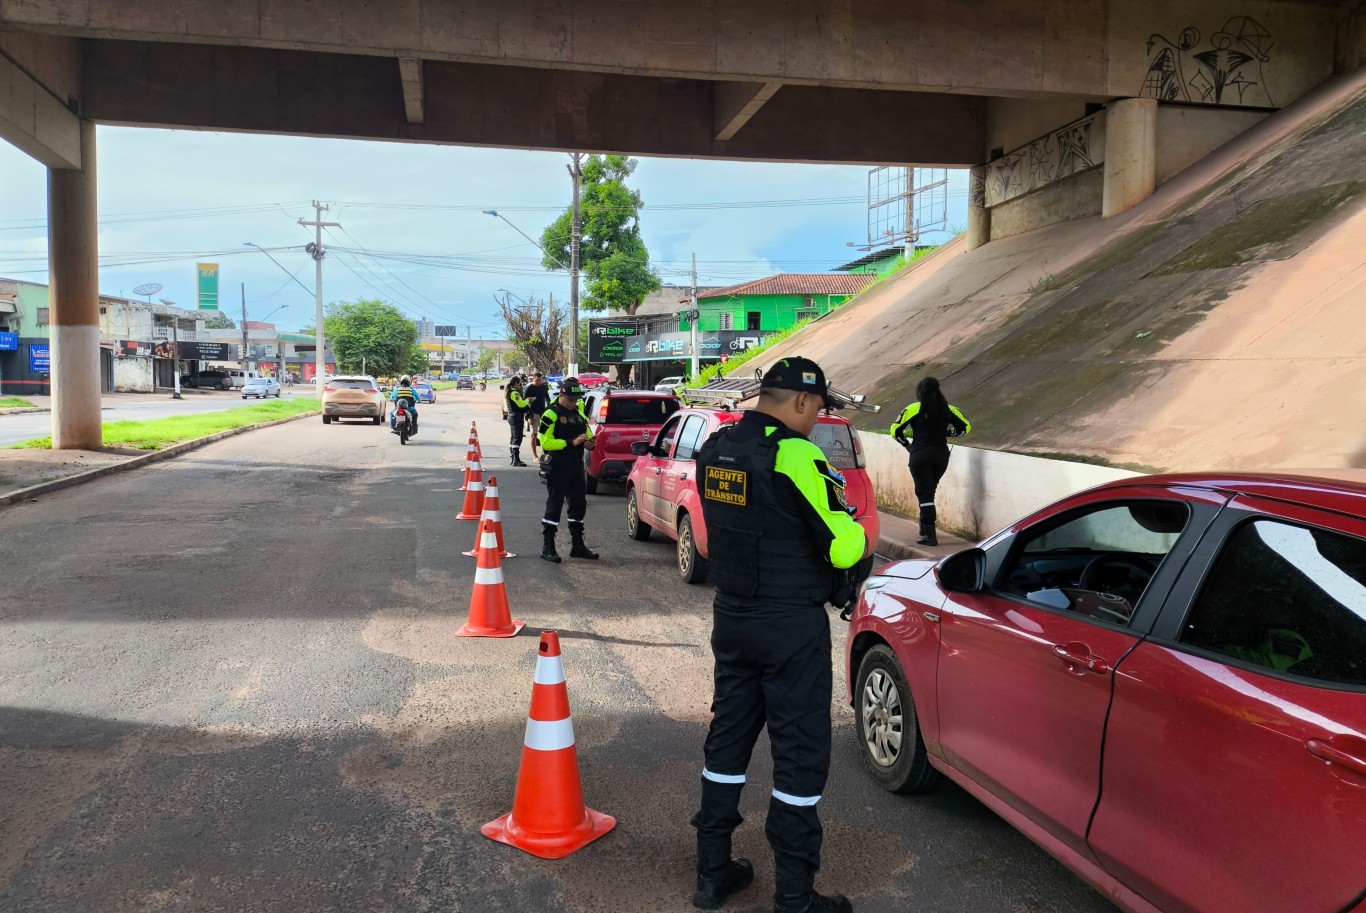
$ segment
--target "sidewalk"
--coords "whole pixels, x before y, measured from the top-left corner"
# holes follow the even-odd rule
[[[939,545],[933,547],[917,545],[916,540],[919,536],[918,522],[886,511],[880,511],[880,537],[877,550],[878,555],[890,559],[899,560],[915,558],[937,560],[976,544],[940,530],[937,536]]]

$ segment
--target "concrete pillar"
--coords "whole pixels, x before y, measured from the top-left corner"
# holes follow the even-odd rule
[[[973,250],[986,244],[991,240],[991,214],[986,205],[985,190],[987,167],[980,165],[971,169],[969,187],[967,240],[967,250]]]
[[[102,446],[98,303],[98,265],[95,125],[89,121],[80,122],[82,169],[49,169],[50,328],[52,397],[52,445],[54,449],[94,449]]]
[[[1152,98],[1132,98],[1110,103],[1107,108],[1102,216],[1107,218],[1123,213],[1144,200],[1154,192],[1156,184],[1156,146],[1157,100]]]

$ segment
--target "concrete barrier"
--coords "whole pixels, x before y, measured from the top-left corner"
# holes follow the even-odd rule
[[[1021,517],[1060,498],[1095,485],[1140,474],[1127,470],[954,445],[948,469],[940,484],[936,498],[939,526],[975,541],[1011,524]],[[866,456],[868,469],[880,507],[907,516],[918,517],[918,504],[908,466],[908,455],[890,436],[864,432],[860,437]]]

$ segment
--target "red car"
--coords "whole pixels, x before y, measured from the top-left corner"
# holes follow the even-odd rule
[[[687,583],[704,583],[708,575],[707,536],[695,480],[695,455],[702,445],[722,424],[739,420],[743,412],[711,408],[687,408],[672,417],[650,444],[636,444],[637,458],[627,478],[627,532],[636,540],[647,540],[654,529],[677,542],[677,565],[681,578]],[[823,413],[809,438],[823,451],[832,468],[846,476],[846,499],[869,538],[876,542],[881,528],[873,490],[859,437],[846,418]]]
[[[936,562],[905,561],[889,565],[867,581],[852,617],[847,646],[847,674],[860,752],[872,777],[890,791],[918,793],[942,774],[966,789],[1127,911],[1151,913],[1338,913],[1366,911],[1366,490],[1365,477],[1318,478],[1283,475],[1166,475],[1116,482],[1060,500],[969,550]]]
[[[600,387],[607,384],[609,379],[606,374],[588,372],[577,375],[582,386],[589,388]]]
[[[632,443],[651,440],[671,415],[677,412],[682,404],[672,393],[659,393],[652,391],[634,391],[607,388],[594,390],[585,397],[584,408],[595,437],[594,450],[585,450],[586,476],[586,493],[596,493],[599,481],[620,482],[626,478],[636,459],[631,447]]]

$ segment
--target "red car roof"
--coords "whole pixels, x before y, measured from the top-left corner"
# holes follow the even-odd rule
[[[1119,480],[1101,485],[1100,489],[1140,485],[1186,486],[1219,490],[1231,493],[1287,501],[1321,509],[1366,516],[1366,469],[1322,469],[1318,470],[1281,470],[1259,473],[1223,472],[1158,474]]]

